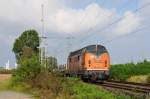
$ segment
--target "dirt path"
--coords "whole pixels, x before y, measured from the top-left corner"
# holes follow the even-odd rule
[[[13,91],[0,91],[0,99],[32,99],[34,98],[30,95],[26,94]],[[10,79],[12,75],[10,74],[0,74],[0,82],[2,82],[6,80],[9,80]]]
[[[10,74],[0,74],[0,81],[2,81],[10,79],[12,75]]]
[[[2,91],[4,92],[0,92],[0,99],[32,99],[34,98],[30,95],[25,94],[11,91]]]

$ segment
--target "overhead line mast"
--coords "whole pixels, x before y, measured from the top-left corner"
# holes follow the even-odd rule
[[[44,39],[48,39],[46,38],[48,37],[44,36],[45,31],[43,30],[45,30],[45,26],[44,21],[45,23],[44,16],[44,4],[41,4],[41,15],[42,13],[41,18],[41,29],[40,42],[40,60],[41,64],[45,66],[46,68],[46,62],[45,64],[46,60],[44,63],[44,61],[46,58],[46,45],[44,45]]]
[[[41,36],[43,36],[44,30],[44,4],[42,4],[41,7],[42,14],[41,19],[42,27]]]

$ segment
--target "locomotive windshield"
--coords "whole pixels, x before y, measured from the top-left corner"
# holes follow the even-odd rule
[[[93,45],[86,47],[86,50],[87,52],[95,54],[99,56],[99,55],[104,53],[107,52],[106,48],[104,46],[98,45]]]
[[[79,55],[80,54],[85,51],[90,52],[88,53],[92,53],[98,56],[106,52],[107,54],[107,51],[105,47],[101,45],[92,45],[85,47],[79,50],[72,52],[71,52],[69,56]]]

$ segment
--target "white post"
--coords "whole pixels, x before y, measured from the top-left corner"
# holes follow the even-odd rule
[[[18,65],[19,64],[15,63],[15,69],[17,69]]]
[[[10,70],[10,64],[8,59],[8,63],[7,61],[5,68],[6,70]]]

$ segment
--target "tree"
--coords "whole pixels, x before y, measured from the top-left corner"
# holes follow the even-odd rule
[[[46,60],[47,70],[50,71],[54,71],[52,70],[57,69],[57,59],[54,57],[47,57]]]
[[[40,39],[38,35],[37,31],[33,30],[26,30],[28,31],[24,31],[21,35],[21,36],[18,37],[15,41],[14,46],[13,44],[13,49],[12,49],[15,54],[15,55],[18,61],[20,58],[24,53],[29,54],[33,54],[34,53],[38,54],[39,53],[39,49],[38,48],[40,44]],[[26,53],[27,51],[28,50],[33,50],[31,52],[33,53]],[[28,55],[26,56],[30,56],[32,55]]]
[[[41,66],[38,55],[39,55],[39,51],[40,39],[37,32],[34,30],[26,30],[28,31],[24,31],[15,41],[13,47],[13,49],[12,49],[16,56],[17,62],[18,62],[18,66],[14,73],[13,72],[13,77],[16,83],[18,80],[18,82],[25,81],[33,81],[31,80],[37,76],[37,74],[39,74],[41,70]]]

